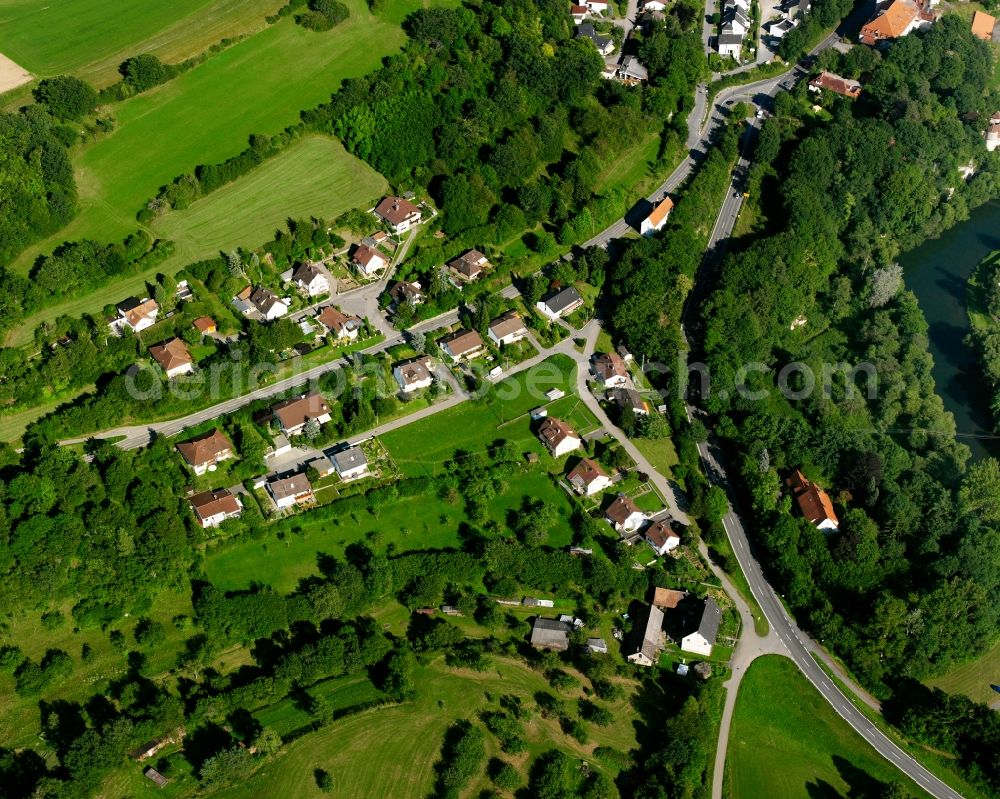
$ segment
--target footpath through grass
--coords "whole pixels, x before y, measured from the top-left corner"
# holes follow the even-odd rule
[[[908,791],[915,796],[926,797],[926,793],[887,762],[842,720],[789,659],[769,654],[753,662],[740,686],[729,742],[727,767],[728,777],[728,796],[732,799],[796,799],[807,796],[843,796],[870,795],[879,783],[904,782]]]

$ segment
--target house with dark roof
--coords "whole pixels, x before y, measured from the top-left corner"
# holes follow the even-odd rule
[[[624,361],[616,352],[602,353],[593,355],[591,366],[594,377],[603,387],[608,388],[627,385],[629,381],[629,374]]]
[[[635,625],[629,641],[624,648],[626,659],[630,662],[646,667],[651,667],[657,663],[666,642],[663,627],[664,614],[660,608],[650,605],[646,610],[644,623]]]
[[[330,293],[330,288],[327,276],[317,265],[310,263],[304,263],[295,268],[291,277],[291,281],[299,291],[309,297],[321,296]]]
[[[708,597],[703,604],[701,613],[691,617],[693,621],[681,641],[681,650],[709,657],[716,641],[721,621],[721,610],[713,597]]]
[[[619,494],[604,512],[605,518],[614,528],[617,532],[625,536],[636,532],[648,521],[648,515],[638,507],[632,498],[624,494]]]
[[[317,392],[311,392],[278,403],[271,408],[273,416],[278,422],[283,433],[288,436],[300,435],[305,428],[306,424],[313,420],[320,425],[325,424],[331,420],[330,408],[325,399]]]
[[[582,446],[582,440],[571,426],[558,418],[545,416],[538,429],[538,435],[542,442],[554,457],[560,457],[578,449]]]
[[[219,489],[201,492],[190,497],[189,502],[199,524],[204,528],[218,527],[225,520],[239,517],[243,508],[241,501],[227,489]]]
[[[269,289],[265,287],[258,287],[254,289],[248,286],[234,298],[234,305],[246,316],[251,316],[256,313],[260,315],[264,320],[270,321],[284,316],[289,310],[288,305]]]
[[[569,635],[571,628],[570,624],[554,619],[536,617],[533,624],[530,640],[531,645],[536,648],[563,651],[567,650],[569,646]]]
[[[176,337],[166,342],[151,346],[148,353],[160,366],[168,378],[173,378],[182,374],[187,374],[194,371],[194,362],[184,341]]]
[[[743,44],[743,37],[741,34],[732,32],[722,32],[717,38],[717,49],[721,57],[730,57],[738,60],[741,53]]]
[[[808,521],[821,530],[836,532],[839,527],[839,522],[828,494],[822,489],[806,478],[800,470],[795,470],[785,481],[800,512]]]
[[[379,249],[362,244],[357,246],[351,256],[352,262],[359,271],[366,276],[370,277],[380,273],[389,265],[389,259]]]
[[[552,293],[536,303],[536,307],[543,315],[552,320],[568,315],[584,305],[584,301],[575,287],[570,286]]]
[[[607,56],[614,52],[615,46],[611,37],[605,36],[598,34],[593,24],[589,23],[584,23],[577,26],[575,30],[575,38],[585,38],[590,40],[594,45],[602,56]]]
[[[176,447],[185,461],[192,469],[196,475],[202,475],[216,467],[218,463],[233,457],[233,453],[231,444],[224,434],[217,428],[189,440],[177,443]]]
[[[619,387],[610,389],[606,395],[607,400],[618,406],[621,411],[630,410],[637,416],[644,416],[649,414],[649,408],[647,404],[640,393],[633,388],[628,388]]]
[[[420,209],[408,200],[401,197],[387,196],[374,208],[374,214],[398,234],[406,231],[420,222],[421,216]]]
[[[421,304],[423,300],[422,288],[419,282],[415,282],[397,281],[389,290],[390,297],[397,306],[404,303],[414,306]]]
[[[447,263],[447,268],[449,272],[449,279],[453,284],[459,287],[463,284],[477,280],[485,270],[493,266],[485,255],[479,251],[474,249],[468,251],[459,257]]]
[[[569,483],[577,493],[587,496],[592,496],[608,488],[612,485],[611,479],[600,465],[595,461],[589,458],[583,458],[573,467],[567,475],[567,479]]]
[[[643,532],[646,540],[658,556],[664,556],[678,547],[681,541],[679,534],[675,532],[668,521],[662,520],[653,523]]]

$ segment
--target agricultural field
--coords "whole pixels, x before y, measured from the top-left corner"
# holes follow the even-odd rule
[[[221,161],[244,149],[250,133],[273,134],[298,121],[299,112],[327,100],[344,78],[366,74],[376,68],[383,57],[400,49],[406,37],[399,25],[370,15],[364,0],[349,0],[351,17],[332,31],[315,34],[286,18],[222,52],[174,80],[115,106],[116,127],[112,133],[82,147],[74,158],[81,208],[75,219],[56,234],[24,251],[12,268],[27,273],[37,256],[68,240],[88,238],[104,241],[121,239],[136,228],[135,213],[164,184],[201,163]],[[27,320],[7,344],[16,345],[41,321],[94,311],[138,289],[150,274],[141,274],[114,282],[100,291],[50,308]],[[196,229],[232,243],[251,226],[238,212],[225,215],[226,208],[249,190],[236,185],[220,200],[208,198],[203,206],[190,209]],[[283,179],[282,198],[313,190],[289,181],[300,179],[317,151],[306,148],[279,166],[271,165],[270,181]],[[335,186],[362,174],[362,165],[352,158],[329,166],[327,186]],[[363,196],[368,200],[374,185],[367,180],[349,196],[325,199],[313,212],[331,212]],[[153,272],[180,268],[186,261],[178,254],[170,263],[159,265]],[[275,225],[270,223],[251,237],[258,243],[271,233]],[[175,235],[184,221],[163,220]],[[257,214],[277,205],[262,198]],[[269,178],[244,177],[258,187]],[[276,213],[278,222],[286,217],[291,208]],[[214,246],[194,236],[200,246]]]
[[[482,673],[446,667],[440,658],[418,669],[414,677],[417,696],[413,702],[370,710],[348,717],[290,744],[276,760],[237,787],[212,795],[224,799],[271,795],[297,799],[324,796],[315,785],[313,770],[320,767],[333,775],[336,795],[354,797],[393,797],[397,799],[420,799],[432,794],[434,771],[446,728],[458,719],[473,719],[491,704],[486,695],[516,694],[530,706],[537,691],[553,691],[542,675],[515,661],[496,658],[488,671]],[[600,762],[589,756],[597,745],[609,745],[625,750],[636,746],[636,712],[627,698],[614,704],[615,722],[606,728],[588,725],[591,741],[583,746],[560,730],[557,720],[536,714],[523,726],[530,756],[555,747],[601,768]],[[462,795],[474,796],[491,785],[485,775],[479,775]],[[496,740],[487,734],[487,753],[489,757],[502,756]],[[512,758],[526,783],[526,756]],[[574,699],[583,694],[579,691],[559,692],[562,699]]]
[[[943,675],[926,681],[928,685],[950,693],[963,694],[976,701],[997,707],[1000,700],[1000,695],[991,688],[991,684],[1000,684],[1000,642],[997,642],[994,646],[976,660],[956,666]]]
[[[347,153],[337,140],[320,136],[310,136],[296,143],[246,176],[200,199],[183,211],[171,211],[155,222],[153,229],[158,237],[171,239],[178,247],[170,262],[189,263],[240,246],[257,247],[270,238],[275,228],[281,227],[285,219],[315,216],[329,219],[353,207],[367,207],[383,193],[387,185],[385,179],[364,162]]]
[[[110,5],[100,0],[0,0],[0,51],[40,77],[72,73],[101,88],[117,80],[119,65],[127,56],[150,52],[166,62],[174,63],[195,55],[224,38],[235,36],[265,25],[265,17],[284,5],[282,0],[175,0],[153,4],[145,0],[118,0]]]
[[[904,780],[903,775],[889,764],[846,724],[799,672],[791,661],[783,657],[770,655],[758,659],[750,667],[740,686],[730,737],[727,766],[729,799],[752,799],[765,796],[771,799],[798,799],[805,796],[844,796],[869,795],[879,784]],[[906,788],[914,796],[928,796],[914,783],[907,781]]]

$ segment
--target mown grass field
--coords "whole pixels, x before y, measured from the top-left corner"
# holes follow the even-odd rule
[[[112,4],[102,0],[0,0],[0,51],[40,76],[72,73],[101,87],[118,79],[117,66],[130,55],[152,53],[171,64],[199,53],[216,42],[265,25],[265,17],[284,5],[282,0],[171,0],[167,2],[150,2],[146,0],[116,0]]]
[[[1000,701],[1000,695],[990,688],[991,684],[1000,684],[1000,640],[985,653],[975,660],[955,667],[942,676],[926,681],[929,686],[939,688],[949,693],[963,694],[976,701],[991,705]]]
[[[117,127],[111,134],[84,147],[74,158],[80,195],[80,213],[66,228],[22,253],[13,268],[26,274],[39,254],[46,253],[63,241],[90,237],[104,241],[121,239],[138,226],[134,214],[164,184],[200,163],[221,161],[245,148],[250,133],[276,133],[297,121],[299,112],[325,101],[344,78],[372,72],[384,56],[400,49],[406,36],[396,23],[369,15],[365,0],[348,0],[352,16],[331,32],[317,33],[305,30],[287,18],[232,47],[172,81],[116,106]],[[139,289],[150,274],[178,269],[187,261],[180,255],[144,274],[117,281],[92,294],[65,302],[27,319],[7,344],[20,344],[40,322],[65,314],[76,315],[94,311]],[[230,227],[222,226],[222,212],[192,208],[196,226],[215,214],[218,222],[210,232],[229,242],[248,227],[238,212],[229,214]],[[311,190],[300,181],[306,171],[286,159],[285,166],[300,183],[282,182],[284,197]],[[334,197],[315,210],[331,212],[340,207]],[[273,222],[252,238],[259,243],[272,233]],[[343,167],[348,175],[360,168],[353,164]],[[277,214],[279,223],[288,214]]]
[[[324,796],[315,785],[313,770],[320,767],[334,776],[335,795],[360,799],[421,799],[432,794],[434,771],[446,728],[460,718],[478,723],[475,716],[490,704],[486,695],[516,694],[530,706],[537,691],[553,691],[543,677],[519,662],[495,658],[488,672],[450,669],[440,659],[418,669],[414,677],[417,696],[413,702],[366,711],[339,721],[291,743],[277,758],[240,785],[212,795],[224,799],[241,799],[248,796],[272,796],[284,799],[304,799]],[[606,729],[587,724],[592,742],[582,746],[561,731],[555,719],[544,719],[537,713],[523,725],[531,756],[551,748],[558,748],[575,757],[587,759],[591,767],[603,768],[591,755],[596,745],[610,745],[623,751],[635,746],[635,712],[628,699],[614,704],[615,722]],[[495,740],[487,733],[487,756],[502,756],[516,764],[526,782],[527,757],[502,755]],[[485,774],[473,779],[463,796],[476,796],[491,785]],[[562,699],[576,699],[582,691],[558,692]]]
[[[727,763],[728,795],[732,799],[797,799],[811,797],[868,795],[875,783],[904,782],[913,796],[926,797],[926,793],[890,765],[844,722],[799,672],[791,661],[783,657],[770,655],[758,659],[752,664],[740,686],[730,737]]]
[[[338,140],[310,135],[244,177],[195,202],[186,210],[169,212],[152,226],[157,236],[175,241],[178,249],[172,259],[188,263],[240,246],[258,246],[269,240],[275,228],[281,227],[287,218],[315,216],[331,218],[352,207],[367,206],[379,197],[387,187],[385,179],[364,162],[347,153]]]

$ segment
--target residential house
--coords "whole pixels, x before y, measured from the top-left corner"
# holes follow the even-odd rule
[[[309,297],[315,297],[330,294],[330,286],[327,276],[315,264],[305,263],[296,267],[291,277],[291,282],[295,284],[298,290]]]
[[[668,195],[656,205],[647,217],[641,220],[639,233],[644,236],[649,236],[662,229],[666,222],[670,213],[674,207],[674,203]]]
[[[536,617],[533,624],[530,640],[532,646],[539,649],[549,649],[559,651],[566,651],[569,646],[569,634],[571,630],[570,624],[554,619]]]
[[[591,13],[598,14],[606,13],[609,4],[603,0],[585,0],[585,5]]]
[[[974,14],[971,25],[971,31],[974,36],[988,42],[993,40],[993,33],[996,23],[996,18],[982,11],[977,10]]]
[[[258,287],[250,292],[246,300],[251,310],[256,310],[264,320],[269,321],[279,318],[287,314],[289,309],[288,305],[267,287]],[[242,299],[243,292],[236,297]]]
[[[590,12],[586,5],[582,5],[570,4],[570,15],[575,25],[583,22]]]
[[[300,435],[311,420],[322,426],[331,420],[330,409],[325,399],[318,392],[311,392],[278,403],[271,408],[272,414],[279,424],[283,433],[288,436]]]
[[[575,287],[569,286],[553,293],[539,301],[535,306],[543,315],[552,320],[568,315],[584,305],[584,301]]]
[[[609,353],[596,353],[592,359],[592,371],[596,380],[606,388],[628,385],[629,375],[623,359],[615,352]]]
[[[388,265],[389,259],[378,250],[365,244],[358,245],[352,255],[352,262],[359,271],[366,276],[370,277],[378,274],[384,270]]]
[[[283,509],[307,503],[314,501],[312,487],[307,477],[303,474],[294,474],[285,478],[273,478],[267,482],[267,489],[278,509]]]
[[[353,446],[346,449],[333,453],[331,457],[335,469],[342,481],[349,481],[366,476],[369,472],[369,466],[366,456],[360,447]]]
[[[625,55],[617,66],[614,73],[613,77],[622,82],[628,85],[633,85],[644,83],[648,80],[648,70],[646,66],[642,64],[636,56],[632,55]]]
[[[542,442],[554,457],[560,457],[578,449],[582,446],[582,440],[572,427],[565,422],[554,417],[546,417],[539,426],[538,435]]]
[[[687,596],[687,592],[678,590],[659,587],[655,587],[653,597],[652,604],[657,607],[663,609],[676,609],[679,605]]]
[[[716,641],[721,621],[721,610],[713,597],[708,597],[705,601],[700,613],[690,617],[698,623],[688,626],[688,630],[681,640],[681,651],[692,652],[707,657],[711,655],[712,648]]]
[[[389,290],[390,297],[397,306],[406,303],[412,306],[417,306],[423,302],[422,288],[420,282],[413,282],[397,281]]]
[[[179,281],[178,280],[175,291],[175,296],[179,301],[188,302],[192,301],[194,298],[194,294],[187,280],[183,279]]]
[[[119,330],[126,328],[135,333],[139,333],[155,324],[159,311],[159,307],[155,300],[147,298],[141,300],[131,297],[118,304],[116,308],[118,316],[111,324],[112,329]]]
[[[646,540],[658,556],[664,556],[678,547],[681,542],[680,536],[673,530],[669,522],[661,520],[653,523],[648,527],[644,533]]]
[[[736,33],[729,33],[723,32],[717,38],[717,49],[721,57],[730,57],[738,60],[742,51],[743,41],[743,35]]]
[[[192,469],[196,475],[200,476],[209,471],[214,471],[218,463],[234,457],[231,444],[224,434],[216,428],[208,432],[186,441],[178,443],[176,447],[185,461]]]
[[[450,273],[449,280],[455,285],[460,287],[464,283],[475,281],[480,277],[484,270],[490,268],[492,265],[485,255],[477,250],[470,250],[461,256],[449,262],[447,266]]]
[[[592,496],[612,486],[612,480],[598,463],[589,458],[583,458],[570,471],[567,476],[567,480],[577,493],[587,496]]]
[[[362,320],[357,317],[346,315],[333,306],[324,306],[317,315],[316,319],[336,340],[356,341],[363,326]]]
[[[632,499],[624,494],[620,494],[605,511],[605,518],[619,534],[626,536],[639,530],[648,520],[648,515],[640,509]]]
[[[211,318],[206,316],[196,318],[192,323],[192,326],[203,336],[211,335],[217,332],[217,326],[215,321]]]
[[[429,368],[430,360],[429,356],[423,356],[396,364],[393,368],[393,374],[403,392],[408,393],[430,387],[434,380]]]
[[[519,313],[515,310],[511,310],[490,322],[488,329],[488,336],[497,346],[512,344],[526,337],[528,333],[527,329]]]
[[[805,477],[800,470],[796,470],[785,481],[803,517],[819,529],[835,532],[839,529],[839,521],[834,511],[832,503],[828,494]]]
[[[733,4],[727,7],[723,15],[723,21],[721,29],[721,33],[737,34],[744,38],[750,28],[750,20],[747,12],[738,5]]]
[[[660,608],[650,605],[647,610],[644,624],[635,625],[630,643],[625,649],[627,661],[646,667],[650,667],[656,664],[665,645],[665,636],[663,632],[664,613]]]
[[[174,338],[166,342],[149,347],[149,354],[161,367],[168,378],[173,378],[183,374],[191,373],[194,369],[193,360],[184,341],[178,338]]]
[[[438,339],[438,344],[451,359],[456,362],[466,359],[470,359],[480,354],[484,348],[484,343],[478,331],[461,329]]]
[[[575,33],[575,38],[586,38],[592,41],[599,53],[603,56],[607,56],[614,52],[615,48],[613,40],[609,37],[598,34],[591,23],[586,23],[576,26]]]
[[[649,413],[649,407],[639,392],[632,388],[619,388],[614,388],[607,392],[606,398],[611,402],[615,403],[622,411],[631,410],[635,416],[647,416]]]
[[[607,654],[609,650],[607,644],[603,638],[595,637],[593,638],[588,638],[586,645],[589,652],[597,654]]]
[[[666,12],[668,3],[663,0],[646,0],[642,6],[642,12]]]
[[[243,508],[241,501],[227,489],[219,489],[201,492],[190,497],[189,502],[201,527],[206,528],[218,527],[225,520],[239,517]]]
[[[798,25],[798,19],[790,19],[786,17],[769,23],[768,28],[769,35],[775,40],[780,41],[792,30]]]
[[[851,99],[855,99],[861,94],[862,86],[858,81],[845,78],[830,72],[824,71],[809,81],[808,86],[810,91],[818,93],[827,90]]]
[[[916,0],[892,0],[888,5],[882,5],[875,16],[860,29],[859,40],[868,46],[878,46],[906,36],[913,31],[931,24],[936,16],[929,10],[930,3]]]
[[[253,292],[252,286],[247,286],[236,294],[232,299],[232,303],[239,313],[246,317],[256,314],[256,310],[250,301],[250,297]]]
[[[391,228],[397,234],[403,233],[420,222],[421,216],[420,209],[408,200],[400,197],[387,196],[377,205],[374,212],[377,217]]]

